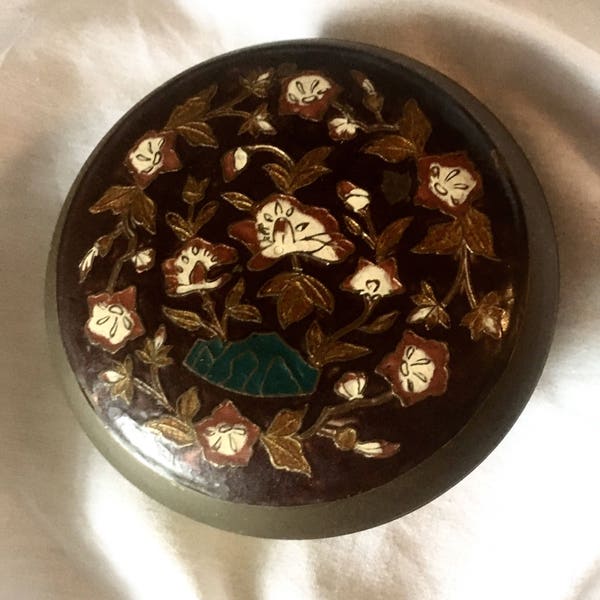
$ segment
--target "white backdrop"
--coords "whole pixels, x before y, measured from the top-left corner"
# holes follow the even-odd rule
[[[122,600],[351,599],[395,597],[400,600],[594,600],[600,598],[600,367],[599,327],[600,265],[600,6],[596,0],[427,1],[367,0],[286,2],[205,0],[3,0],[0,12],[0,315],[2,342],[0,348],[0,599]],[[484,464],[447,494],[404,519],[362,533],[321,541],[268,541],[223,533],[180,516],[150,500],[121,477],[90,444],[64,402],[46,350],[43,305],[44,269],[53,226],[64,198],[83,161],[108,128],[141,97],[181,70],[223,52],[255,43],[303,37],[333,37],[375,43],[419,59],[458,81],[497,114],[523,147],[543,183],[557,228],[562,270],[561,306],[554,346],[536,393],[513,430]]]

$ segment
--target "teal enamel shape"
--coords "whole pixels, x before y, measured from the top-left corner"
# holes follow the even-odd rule
[[[209,340],[197,340],[185,359],[186,367],[207,381],[226,390],[255,397],[273,397],[309,395],[315,391],[319,376],[319,371],[308,364],[299,353],[288,345],[275,333],[254,333],[243,340],[225,343],[217,338]]]

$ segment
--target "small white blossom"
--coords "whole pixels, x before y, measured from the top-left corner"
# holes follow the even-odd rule
[[[131,260],[137,272],[140,273],[150,269],[153,266],[155,253],[152,248],[148,248],[141,250],[134,255]]]
[[[95,243],[86,253],[80,262],[79,267],[80,281],[83,281],[91,269],[95,259],[99,254],[99,249]]]
[[[363,396],[367,381],[367,375],[363,372],[347,372],[335,383],[334,388],[335,393],[341,397],[351,401],[362,398]]]

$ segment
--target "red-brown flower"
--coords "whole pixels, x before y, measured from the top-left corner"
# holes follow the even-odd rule
[[[332,103],[337,97],[341,91],[341,87],[320,72],[312,71],[306,71],[285,79],[282,83],[282,89],[279,101],[279,114],[284,115],[296,114],[305,119],[313,121],[320,121]]]
[[[482,184],[481,177],[476,168],[465,153],[459,152],[442,155],[426,156],[419,159],[417,164],[419,185],[415,198],[415,203],[431,209],[437,209],[451,216],[458,216],[464,214],[468,209],[470,205],[482,192]]]
[[[402,284],[397,278],[397,269],[395,259],[389,258],[379,263],[375,264],[361,257],[359,261],[355,272],[343,281],[341,285],[341,289],[365,296],[371,300],[403,292],[404,288]]]
[[[227,466],[244,466],[248,464],[253,452],[253,447],[260,434],[260,428],[241,415],[235,406],[231,401],[225,401],[215,408],[210,416],[202,420],[195,425],[198,440],[203,450],[204,456],[210,463],[218,467]]]
[[[215,289],[224,284],[229,278],[229,274],[222,274],[215,278],[211,278],[210,271],[213,267],[234,263],[237,259],[237,251],[233,248],[223,244],[213,244],[201,238],[193,238],[186,243],[173,258],[168,259],[162,263],[162,268],[165,278],[166,293],[172,296],[180,296]]]
[[[343,261],[354,249],[354,245],[340,233],[337,221],[327,210],[303,204],[292,196],[280,194],[270,194],[255,210],[254,219],[234,223],[228,230],[230,236],[244,243],[254,254],[247,264],[250,270],[264,270],[286,255],[299,254],[324,263],[334,263]]]
[[[402,406],[409,406],[429,396],[439,396],[445,393],[448,379],[448,368],[449,353],[446,343],[422,338],[411,331],[405,331],[404,335],[394,351],[383,358],[376,368],[376,372],[386,378],[392,386],[392,391],[400,400]]]
[[[133,285],[121,291],[112,293],[105,292],[87,297],[89,316],[85,326],[86,334],[91,343],[99,346],[113,354],[124,347],[126,343],[144,334],[145,330],[139,316],[136,311],[136,289]]]
[[[145,188],[161,173],[176,171],[180,169],[182,165],[174,149],[176,137],[175,132],[162,132],[150,131],[137,141],[128,153],[125,164],[139,187]]]

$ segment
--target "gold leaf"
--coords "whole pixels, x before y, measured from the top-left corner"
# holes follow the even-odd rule
[[[298,189],[310,185],[320,177],[330,172],[332,170],[327,167],[319,165],[313,165],[315,166],[308,167],[301,171],[293,173],[290,185],[291,192],[294,192]]]
[[[109,210],[116,215],[122,214],[130,205],[138,188],[135,186],[111,186],[89,209],[90,213],[97,214]]]
[[[259,297],[277,296],[282,293],[287,285],[297,279],[299,273],[285,272],[277,275],[268,281],[262,286],[257,295]]]
[[[340,362],[352,360],[369,354],[371,350],[365,347],[352,344],[345,342],[335,342],[332,344],[327,346],[322,359],[320,362],[323,365],[334,362]]]
[[[315,181],[321,176],[330,172],[329,168],[323,165],[324,160],[328,157],[332,150],[332,147],[320,147],[309,151],[295,164],[290,173],[290,184],[289,182],[290,191],[293,192],[298,189],[309,185]]]
[[[130,208],[130,214],[133,221],[138,225],[142,227],[151,234],[156,234],[156,229],[155,221],[156,219],[156,206],[153,200],[148,197],[141,189],[137,188],[132,197]]]
[[[265,435],[278,437],[285,436],[290,436],[298,432],[301,426],[308,407],[306,405],[303,409],[297,410],[293,410],[285,409],[277,413],[267,430]]]
[[[282,436],[271,436],[265,434],[261,436],[261,441],[267,452],[271,463],[274,468],[303,474],[310,477],[312,473],[310,465],[304,455],[302,445],[300,441],[294,437]]]
[[[432,130],[430,122],[420,108],[415,99],[410,99],[404,104],[402,117],[399,123],[403,135],[412,141],[416,149],[416,154],[421,155]]]
[[[242,193],[236,192],[229,192],[221,194],[222,198],[231,204],[237,209],[243,211],[251,211],[254,206],[254,201],[250,198]]]
[[[245,291],[245,282],[243,278],[239,278],[235,285],[231,289],[228,293],[225,300],[225,307],[228,308],[240,304],[242,298]]]
[[[174,109],[165,127],[167,129],[173,129],[177,127],[202,118],[210,108],[210,104],[217,90],[217,86],[213,84]]]
[[[400,135],[392,134],[380,138],[364,146],[361,150],[365,153],[378,156],[387,162],[394,163],[400,162],[411,156],[417,155],[417,149],[414,143],[409,139]]]
[[[211,201],[204,205],[199,212],[195,219],[193,228],[194,234],[198,232],[200,228],[201,228],[212,219],[218,210],[219,204],[217,201]]]
[[[284,193],[291,193],[290,181],[291,177],[287,169],[280,165],[275,163],[269,163],[262,166],[267,173],[277,188]]]
[[[210,180],[206,178],[200,181],[190,175],[187,179],[184,188],[182,196],[184,202],[191,205],[195,205],[203,200]]]
[[[318,165],[322,165],[333,149],[332,147],[328,146],[315,148],[309,151],[300,158],[293,169],[299,173],[311,167]]]
[[[327,287],[314,277],[303,274],[299,274],[298,281],[307,298],[315,305],[325,310],[326,312],[331,314],[334,309],[335,304],[333,296]]]
[[[443,254],[453,254],[458,250],[463,239],[461,228],[457,220],[434,225],[430,227],[424,239],[416,246],[412,248],[412,252],[417,253],[445,255]]]
[[[376,245],[376,255],[377,261],[381,261],[394,251],[402,236],[412,221],[413,217],[406,217],[397,220],[388,225],[379,236]]]
[[[432,305],[424,305],[416,308],[408,315],[407,320],[408,323],[423,323],[426,329],[429,330],[439,325],[447,329],[450,327],[450,318],[448,314],[441,305],[434,304]]]
[[[191,421],[198,411],[201,404],[198,395],[197,387],[192,387],[179,396],[176,402],[176,410],[178,415],[185,421]]]
[[[168,212],[165,217],[165,220],[169,226],[181,241],[185,241],[194,236],[194,232],[189,223],[182,217],[178,214],[173,212]]]
[[[303,319],[314,311],[314,303],[307,297],[297,280],[286,286],[282,293],[277,298],[277,312],[280,325],[285,329],[290,325]]]
[[[175,443],[180,446],[185,446],[193,444],[196,440],[196,434],[194,428],[189,424],[175,417],[169,416],[165,416],[157,419],[146,422],[144,426],[158,433],[167,440]]]
[[[183,136],[188,143],[193,146],[201,146],[217,148],[218,146],[218,142],[212,129],[207,123],[201,122],[190,122],[186,124],[178,126],[176,130],[179,134]]]
[[[114,242],[115,236],[113,235],[103,235],[96,240],[95,245],[98,249],[100,256],[105,257],[111,249]]]
[[[495,254],[493,246],[493,237],[489,218],[484,214],[471,207],[460,221],[464,238],[469,250],[475,254],[490,258],[494,258]]]
[[[425,281],[421,281],[421,293],[411,296],[411,300],[418,306],[431,306],[436,304],[437,302],[433,289],[429,283]]]
[[[214,333],[209,324],[205,323],[197,313],[183,310],[175,309],[163,305],[162,310],[164,315],[175,324],[189,331],[195,331],[202,328]]]
[[[306,333],[305,338],[307,353],[310,358],[314,360],[319,354],[323,347],[325,340],[325,336],[318,322],[317,321],[313,321]]]
[[[247,304],[239,304],[239,305],[228,308],[227,313],[229,316],[237,320],[253,322],[260,323],[262,322],[262,316],[259,310],[255,306]]]
[[[359,331],[370,334],[379,333],[386,331],[392,327],[396,320],[398,316],[398,311],[394,311],[384,314],[377,318],[369,324],[363,326],[359,328]]]

